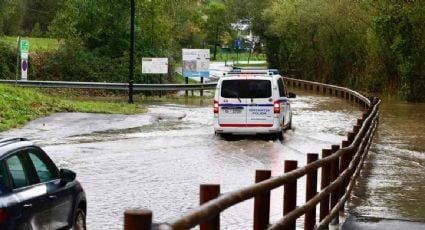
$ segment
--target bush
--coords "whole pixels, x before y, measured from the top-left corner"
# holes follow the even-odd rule
[[[12,48],[7,44],[1,41],[0,42],[0,79],[12,79],[15,72],[16,66],[15,68],[16,62],[16,56]]]
[[[86,50],[81,45],[73,43],[66,43],[56,52],[39,52],[41,53],[31,55],[32,65],[31,71],[34,79],[41,80],[72,81],[101,82],[121,82],[125,81],[127,75],[128,69],[127,59],[123,57],[114,58],[103,56],[98,56]]]

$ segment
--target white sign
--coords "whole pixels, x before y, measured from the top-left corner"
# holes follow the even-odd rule
[[[183,63],[182,70],[183,68],[183,76],[186,77],[209,77],[210,52],[210,50],[208,49],[183,49],[182,51]]]
[[[167,74],[168,72],[168,58],[142,58],[142,73],[145,74]]]

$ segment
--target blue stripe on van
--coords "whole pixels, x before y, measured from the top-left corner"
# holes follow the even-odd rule
[[[269,107],[271,106],[272,108],[273,104],[257,104],[253,105],[249,104],[219,104],[219,106],[224,107],[243,107],[252,106],[265,107]]]

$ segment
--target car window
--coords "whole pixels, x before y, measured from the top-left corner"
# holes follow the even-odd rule
[[[278,81],[278,85],[280,97],[285,97],[287,96],[286,89],[285,89],[283,80],[280,78]]]
[[[57,179],[54,172],[48,162],[41,158],[40,156],[33,152],[28,152],[29,156],[33,164],[37,174],[40,182],[47,182],[52,180]]]
[[[12,180],[14,184],[14,188],[19,188],[24,187],[30,185],[29,179],[24,170],[23,164],[21,160],[17,155],[14,155],[6,159],[6,163],[9,169],[10,174],[12,178],[10,179]]]
[[[221,93],[221,97],[228,98],[268,98],[272,96],[271,87],[271,80],[226,80],[222,82]]]
[[[3,161],[1,161],[0,164],[0,183],[5,186],[9,186],[9,182],[7,170],[5,166]]]

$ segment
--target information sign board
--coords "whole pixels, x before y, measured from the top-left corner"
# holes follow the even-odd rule
[[[168,58],[142,58],[142,73],[145,74],[167,74],[168,72]]]
[[[208,49],[183,49],[182,52],[183,61],[182,72],[184,77],[209,77],[210,52],[210,50]]]

